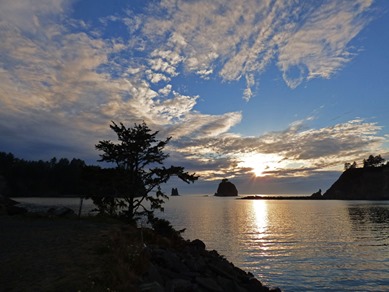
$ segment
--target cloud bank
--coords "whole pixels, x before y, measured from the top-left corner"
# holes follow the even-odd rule
[[[379,135],[380,126],[360,119],[317,129],[309,128],[306,122],[298,121],[282,131],[250,137],[232,133],[231,129],[241,122],[243,113],[239,110],[218,114],[205,114],[196,110],[199,96],[185,93],[179,85],[179,79],[194,77],[229,82],[245,80],[246,86],[241,97],[248,101],[255,93],[253,89],[269,64],[276,64],[291,89],[312,78],[329,78],[351,60],[356,53],[350,43],[369,21],[369,11],[372,1],[247,1],[163,1],[142,7],[142,12],[135,13],[131,6],[112,15],[101,15],[87,22],[72,15],[76,1],[54,0],[35,1],[25,0],[5,0],[0,3],[0,118],[1,148],[23,152],[30,159],[64,155],[72,155],[92,159],[94,144],[110,135],[108,126],[111,120],[120,121],[129,125],[144,121],[165,136],[173,136],[174,141],[170,148],[172,161],[178,160],[199,173],[205,180],[252,175],[252,168],[244,160],[257,153],[278,155],[280,161],[272,161],[272,167],[264,167],[263,174],[283,176],[289,175],[302,176],[313,170],[331,169],[345,160],[352,160],[379,149],[385,139]],[[126,32],[120,36],[107,32],[114,29]]]

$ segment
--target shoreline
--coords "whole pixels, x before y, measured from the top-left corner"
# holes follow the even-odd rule
[[[245,196],[237,199],[242,200],[326,200],[324,199],[313,198],[310,196],[268,196],[252,195],[248,195],[250,196]]]
[[[186,240],[175,233],[164,234],[148,228],[139,228],[116,221],[111,221],[98,218],[44,216],[27,213],[19,215],[0,215],[0,228],[2,235],[0,239],[0,259],[3,264],[0,270],[0,286],[9,291],[25,291],[32,288],[42,291],[64,290],[98,291],[109,289],[117,291],[268,291],[279,292],[279,288],[270,288],[265,286],[249,272],[242,270],[226,259],[215,250],[207,250],[205,245],[200,239]]]

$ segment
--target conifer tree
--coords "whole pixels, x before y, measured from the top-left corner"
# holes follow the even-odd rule
[[[166,145],[171,139],[171,136],[164,140],[158,140],[156,137],[159,131],[153,132],[144,122],[141,124],[135,124],[133,128],[128,128],[121,123],[118,124],[112,121],[110,128],[117,134],[118,142],[115,143],[109,140],[100,141],[96,146],[97,150],[102,152],[100,161],[112,163],[116,164],[116,168],[110,179],[115,188],[114,201],[114,205],[117,214],[122,216],[131,221],[136,220],[138,215],[153,215],[153,210],[159,210],[163,211],[163,201],[169,197],[162,192],[161,184],[165,183],[173,176],[177,176],[187,183],[193,182],[198,179],[198,175],[186,173],[183,167],[175,166],[171,166],[167,168],[163,165],[165,160],[169,155],[164,153],[163,150]]]

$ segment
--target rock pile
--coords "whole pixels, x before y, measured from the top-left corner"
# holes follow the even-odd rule
[[[179,249],[157,246],[148,246],[143,251],[149,259],[150,264],[142,277],[142,284],[138,285],[141,291],[151,291],[155,292],[170,291],[174,292],[183,291],[224,291],[229,292],[242,291],[281,291],[277,288],[271,289],[265,286],[250,273],[248,273],[236,267],[215,251],[207,251],[203,242],[199,239],[189,242]]]

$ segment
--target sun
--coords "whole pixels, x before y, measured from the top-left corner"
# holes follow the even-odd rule
[[[277,169],[279,166],[280,160],[283,158],[278,155],[272,154],[255,153],[253,154],[246,154],[241,157],[240,156],[241,161],[238,165],[239,167],[250,168],[252,169],[252,171],[256,177],[262,177],[267,175],[266,172],[272,171]]]
[[[267,167],[268,166],[266,166],[260,162],[256,162],[258,163],[254,163],[256,164],[252,166],[253,172],[256,177],[260,176],[264,176],[264,172],[266,171]]]

